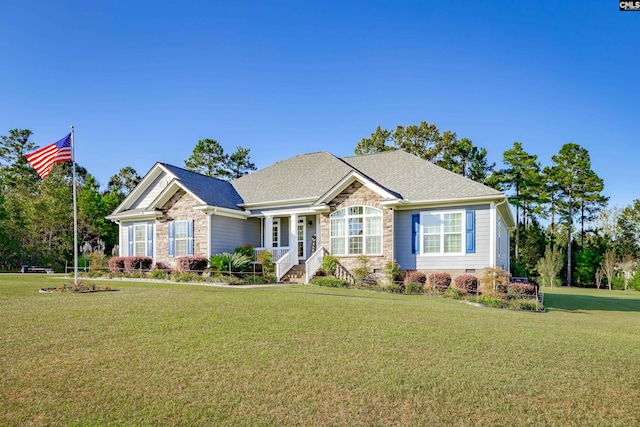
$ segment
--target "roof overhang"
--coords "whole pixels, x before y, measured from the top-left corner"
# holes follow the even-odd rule
[[[162,212],[157,210],[148,210],[142,211],[136,210],[134,211],[125,211],[107,216],[105,218],[118,223],[122,221],[129,221],[150,220],[154,220],[159,217],[162,216]]]
[[[208,215],[214,215],[223,216],[242,219],[246,219],[250,216],[250,212],[243,210],[236,210],[227,208],[219,207],[208,205],[195,206],[194,209],[202,212]]]
[[[246,209],[257,209],[272,208],[287,206],[294,206],[307,205],[312,203],[317,200],[317,197],[306,197],[304,198],[291,199],[283,200],[271,201],[255,203],[248,203],[238,204],[239,207]]]
[[[380,196],[382,200],[381,204],[387,203],[387,205],[394,203],[400,203],[402,199],[399,198],[394,194],[356,171],[351,171],[346,175],[337,183],[323,195],[313,203],[312,207],[326,205],[343,191],[350,185],[357,181],[359,182]]]

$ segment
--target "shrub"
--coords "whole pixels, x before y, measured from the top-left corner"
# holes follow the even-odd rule
[[[404,289],[404,293],[407,294],[422,294],[424,289],[422,284],[418,283],[409,283],[405,285]]]
[[[404,282],[405,286],[412,284],[417,284],[421,286],[425,285],[427,281],[427,277],[425,273],[418,271],[407,271],[407,272],[404,278]]]
[[[208,262],[206,258],[202,256],[185,256],[176,258],[176,271],[179,272],[202,271],[207,268]]]
[[[503,269],[496,267],[487,267],[482,272],[482,274],[479,279],[479,293],[486,295],[498,295],[507,291],[507,285],[509,277],[509,273]]]
[[[351,272],[354,278],[355,284],[358,288],[365,284],[365,281],[371,272],[369,265],[369,259],[364,256],[359,256],[358,259],[359,266],[355,268]]]
[[[209,259],[210,266],[221,272],[240,272],[245,270],[251,263],[252,259],[240,253],[230,253],[227,252],[214,255]],[[260,254],[264,253],[264,251]]]
[[[89,271],[103,270],[108,267],[106,256],[102,253],[97,252],[93,252],[87,255],[90,261]]]
[[[97,270],[99,271],[94,270],[93,272],[90,268],[90,271],[84,276],[88,278],[93,278],[102,277],[103,273],[104,272]]]
[[[447,289],[446,289],[443,295],[445,298],[460,299],[462,295],[459,289],[451,287]]]
[[[405,292],[405,287],[404,282],[393,282],[393,283],[385,285],[380,287],[380,290],[384,292],[394,293],[401,294]]]
[[[400,265],[394,260],[386,263],[383,268],[383,271],[387,284],[391,284],[395,282],[398,278]]]
[[[321,269],[324,274],[329,275],[335,275],[338,265],[338,261],[337,257],[330,255],[325,255],[322,260],[322,262]]]
[[[156,262],[155,266],[153,267],[157,270],[164,270],[168,272],[170,270],[168,266],[165,263],[161,262]]]
[[[311,280],[311,283],[320,286],[339,288],[349,288],[351,284],[347,281],[333,277],[329,277],[325,276],[326,277],[317,277]]]
[[[532,296],[536,295],[536,287],[534,283],[528,282],[514,282],[508,284],[507,288],[507,292],[508,296],[512,297],[517,298],[528,295]]]
[[[267,250],[262,250],[258,255],[257,260],[262,266],[263,273],[268,274],[273,273],[274,269],[273,255],[271,251]]]
[[[502,308],[509,307],[509,302],[503,299],[498,297],[485,295],[482,295],[477,298],[477,302],[481,304],[485,305],[489,307]]]
[[[124,271],[124,257],[113,257],[111,259],[110,257],[108,264],[109,266],[109,270],[114,273],[119,273]]]
[[[237,247],[234,249],[234,253],[239,253],[253,260],[255,255],[255,253],[254,249],[252,245],[243,245],[245,246]]]
[[[153,279],[157,279],[162,280],[167,278],[167,271],[163,269],[156,269],[158,270],[154,270],[151,274],[151,276]]]
[[[452,287],[458,290],[462,295],[470,293],[475,294],[478,288],[478,281],[477,277],[471,274],[461,274],[454,279]]]
[[[124,262],[124,270],[129,273],[136,271],[145,270],[149,270],[151,266],[153,261],[151,257],[133,256],[123,258]]]
[[[451,281],[451,276],[445,272],[440,273],[434,273],[429,276],[429,283],[432,289],[436,290],[440,292],[444,292],[450,287]]]

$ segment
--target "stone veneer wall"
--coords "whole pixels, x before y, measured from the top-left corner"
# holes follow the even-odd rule
[[[382,270],[386,263],[394,260],[393,234],[394,210],[384,207],[380,203],[381,197],[376,193],[358,181],[355,181],[345,189],[329,203],[330,212],[321,214],[321,231],[322,235],[321,239],[322,245],[327,251],[330,251],[330,223],[329,214],[337,210],[346,207],[360,205],[374,207],[382,211],[383,243],[383,256],[375,256],[367,255],[370,261],[368,266],[373,270]],[[349,271],[359,266],[358,255],[338,256],[339,263]],[[375,276],[378,278],[382,277],[381,272]]]
[[[168,218],[175,220],[194,220],[194,255],[207,257],[208,253],[208,238],[207,234],[208,226],[208,219],[205,213],[193,209],[198,203],[190,196],[182,190],[178,190],[162,208],[163,214],[156,222],[156,233],[155,237],[156,247],[156,262],[161,262],[166,264],[170,267],[175,267],[175,258],[169,258],[168,253],[168,224],[166,220]]]

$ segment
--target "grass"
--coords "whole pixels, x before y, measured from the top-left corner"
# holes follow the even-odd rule
[[[0,425],[475,425],[639,425],[640,293],[573,289],[546,290],[547,313],[541,314],[476,307],[446,299],[298,285],[293,286],[238,289],[188,285],[115,282],[118,292],[83,294],[38,294],[38,288],[59,286],[64,279],[32,275],[0,275]]]

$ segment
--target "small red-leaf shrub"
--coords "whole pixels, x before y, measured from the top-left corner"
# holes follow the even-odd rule
[[[208,262],[207,258],[200,256],[185,256],[183,257],[176,258],[176,268],[177,272],[203,271],[207,268]]]
[[[166,263],[160,262],[156,262],[155,266],[155,270],[161,270],[168,271],[169,269],[169,268]]]
[[[528,282],[513,282],[508,284],[508,287],[507,291],[508,295],[518,296],[523,295],[536,295],[536,287],[534,283]]]
[[[450,287],[451,281],[451,277],[449,273],[443,272],[441,273],[434,273],[429,276],[429,283],[432,289],[442,292],[446,291]]]
[[[416,284],[421,285],[421,286],[425,284],[427,280],[427,277],[425,273],[418,271],[407,271],[404,281],[405,286],[411,284]]]
[[[124,257],[111,257],[108,262],[109,266],[109,270],[114,273],[119,273],[123,271],[124,271]]]
[[[470,293],[475,294],[478,288],[478,281],[477,277],[471,274],[461,274],[454,279],[452,287],[458,290],[462,294],[466,294]]]
[[[124,268],[127,273],[135,272],[141,270],[150,270],[153,260],[149,257],[135,256],[123,257],[124,264]]]

